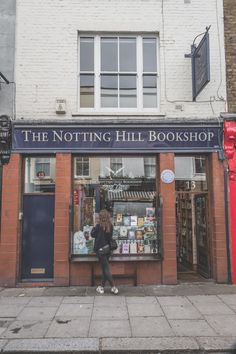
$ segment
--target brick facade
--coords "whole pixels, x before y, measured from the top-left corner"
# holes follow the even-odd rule
[[[21,197],[21,157],[17,154],[12,154],[9,165],[3,166],[3,182],[2,199],[1,222],[0,247],[0,285],[5,286],[15,286],[16,284],[20,267],[19,264],[20,240],[21,229],[20,228],[19,216]]]

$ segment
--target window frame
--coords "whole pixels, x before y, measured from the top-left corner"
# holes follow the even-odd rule
[[[75,156],[74,159],[74,178],[82,179],[84,178],[89,179],[91,176],[91,170],[90,157],[88,156]],[[77,158],[82,158],[80,159],[88,158],[88,175],[77,175],[77,173],[76,162]],[[82,162],[83,164],[83,161]]]
[[[136,34],[138,33],[98,33],[100,34],[84,33],[80,32],[78,35],[78,66],[77,85],[78,89],[77,96],[77,111],[84,113],[96,113],[125,112],[129,113],[130,112],[134,113],[139,112],[151,112],[158,113],[160,110],[160,42],[158,33]],[[101,107],[101,79],[102,75],[101,64],[101,38],[136,38],[136,82],[137,106],[124,108],[118,107]],[[94,38],[94,71],[84,71],[80,72],[80,37],[85,38]],[[94,107],[80,107],[80,74],[94,74]],[[156,38],[156,56],[157,72],[145,72],[143,69],[143,38]],[[144,75],[156,75],[157,85],[157,107],[145,108],[143,106],[143,81]],[[134,72],[120,72],[118,67],[118,72],[109,72],[109,74],[128,75],[133,75]],[[120,93],[118,89],[118,97]]]

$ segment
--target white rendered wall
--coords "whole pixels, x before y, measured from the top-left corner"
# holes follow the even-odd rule
[[[225,101],[226,97],[223,22],[223,0],[17,0],[16,68],[16,117],[27,119],[59,119],[72,118],[72,114],[80,113],[77,107],[77,59],[78,31],[97,32],[158,32],[160,36],[160,99],[161,103],[159,112],[165,115],[166,119],[175,117],[198,118],[218,117],[220,112],[225,111]],[[210,34],[210,48],[211,80],[198,97],[196,102],[192,102],[191,60],[183,55],[190,52],[190,47],[195,37],[206,29],[207,25],[211,25]],[[55,98],[67,99],[66,115],[56,115],[55,110]],[[84,115],[77,118],[84,119]]]

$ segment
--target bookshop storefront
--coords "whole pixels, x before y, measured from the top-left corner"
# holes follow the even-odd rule
[[[48,281],[55,285],[93,285],[99,282],[100,272],[96,257],[93,252],[93,240],[91,236],[91,228],[96,224],[100,210],[104,208],[109,209],[114,227],[113,237],[117,240],[118,247],[111,258],[112,271],[118,284],[176,284],[181,275],[187,273],[221,282],[227,282],[226,242],[224,226],[224,207],[223,168],[218,153],[221,145],[219,139],[219,126],[212,124],[204,125],[141,125],[115,124],[111,125],[99,124],[37,124],[21,122],[14,125],[13,152],[11,160],[11,171],[18,168],[22,174],[18,174],[19,192],[19,216],[16,227],[20,230],[16,241],[20,246],[16,255],[18,267],[15,281],[36,283]]]

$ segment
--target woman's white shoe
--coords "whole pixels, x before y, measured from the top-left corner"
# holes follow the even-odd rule
[[[116,293],[117,295],[119,291],[118,290],[115,286],[111,288],[111,292],[116,295]]]
[[[96,292],[100,294],[104,294],[104,288],[102,286],[98,286],[96,289]]]

